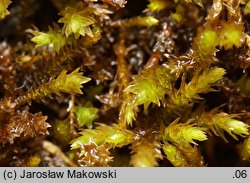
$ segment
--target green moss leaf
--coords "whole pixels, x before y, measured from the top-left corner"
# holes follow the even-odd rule
[[[10,13],[7,9],[8,7],[11,3],[11,1],[9,0],[0,0],[0,20],[6,18],[4,17],[10,14]]]
[[[197,120],[198,120],[198,124],[207,127],[211,130],[218,136],[222,137],[226,142],[228,140],[225,138],[224,131],[225,131],[235,139],[238,140],[238,137],[235,135],[238,135],[244,137],[249,134],[248,127],[249,129],[249,126],[241,121],[234,119],[237,115],[233,114],[228,114],[223,112],[219,112],[217,111],[218,109],[216,108],[211,111],[207,112],[203,112]]]
[[[118,125],[114,124],[111,126],[103,124],[99,124],[99,126],[95,129],[87,129],[82,131],[81,136],[74,140],[72,142],[71,148],[73,149],[77,149],[81,147],[82,146],[89,145],[92,143],[99,145],[107,144],[110,148],[117,147],[121,147],[130,143],[131,143],[133,134],[131,131],[119,128]]]
[[[142,26],[147,26],[145,27],[157,25],[159,21],[155,18],[152,16],[148,16],[142,17],[144,16],[137,16],[139,17],[129,18],[131,19],[120,20],[116,22],[114,22],[113,21],[112,26],[119,27],[125,27]]]
[[[159,106],[160,106],[163,101],[165,100],[165,96],[168,92],[168,89],[170,85],[170,83],[173,78],[172,74],[171,76],[169,69],[164,66],[160,66],[160,67],[143,70],[141,74],[139,75],[134,76],[134,79],[125,90],[126,96],[130,96],[125,100],[129,100],[125,103],[129,104],[125,109],[126,117],[129,123],[131,122],[134,117],[135,119],[135,114],[137,106],[142,105],[144,105],[144,108],[146,111],[150,103],[153,103]]]
[[[150,2],[147,6],[148,9],[153,12],[157,12],[162,10],[164,9],[169,5],[168,1],[162,0],[147,0]]]
[[[80,1],[75,7],[67,7],[62,11],[58,14],[64,17],[60,18],[58,22],[60,23],[64,23],[63,30],[63,31],[66,36],[67,37],[72,34],[74,34],[75,38],[77,39],[80,35],[85,36],[85,33],[86,34],[91,37],[93,37],[92,31],[91,30],[89,26],[97,22],[96,21],[93,17],[90,16],[90,12],[86,9],[84,9],[83,5]]]
[[[224,47],[226,49],[232,49],[233,47],[234,46],[238,48],[242,45],[246,38],[243,31],[244,27],[243,24],[238,24],[235,22],[222,22],[222,28],[220,32],[220,47]]]
[[[94,120],[98,118],[98,110],[97,108],[89,107],[85,107],[80,106],[76,107],[75,111],[77,119],[77,120],[79,127],[87,126],[88,128],[92,128],[92,123]]]
[[[205,133],[205,128],[196,127],[187,123],[188,124],[183,124],[181,123],[177,124],[178,120],[176,120],[176,121],[170,124],[165,130],[165,136],[166,140],[169,139],[174,142],[180,142],[185,141],[189,143],[197,145],[198,144],[194,142],[194,140],[199,141],[203,141],[207,140],[207,137]]]
[[[172,112],[177,112],[183,108],[184,110],[186,105],[186,108],[190,102],[201,98],[198,94],[202,93],[206,93],[215,90],[210,86],[216,85],[216,82],[221,79],[224,74],[225,74],[225,70],[221,68],[214,68],[212,69],[207,69],[203,71],[201,72],[203,73],[196,72],[195,74],[191,80],[187,85],[185,82],[185,77],[183,80],[181,86],[179,90],[175,90],[171,93],[168,104],[169,108],[167,109]]]
[[[31,33],[35,36],[30,40],[36,43],[36,47],[43,46],[47,46],[51,45],[56,52],[57,52],[65,45],[67,40],[66,39],[58,28],[57,26],[53,26],[56,28],[53,28],[49,27],[49,32],[47,33],[45,33],[37,31],[31,31]]]
[[[31,103],[31,100],[41,100],[45,97],[51,97],[52,94],[55,94],[60,95],[61,92],[72,94],[82,94],[81,87],[82,89],[82,84],[86,83],[92,79],[83,76],[81,72],[79,72],[79,67],[72,72],[68,74],[66,70],[62,71],[58,77],[56,78],[51,78],[48,82],[41,85],[40,86],[29,91],[23,95],[17,98],[16,101],[19,105],[21,105],[27,102]]]
[[[163,148],[163,150],[166,155],[168,160],[176,167],[183,167],[188,165],[188,161],[187,163],[185,156],[174,146],[170,144],[166,143],[167,144],[164,144],[162,148]]]

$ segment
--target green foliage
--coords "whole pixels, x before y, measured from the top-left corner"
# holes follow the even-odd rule
[[[219,36],[217,31],[213,29],[210,25],[206,26],[206,27],[199,30],[198,31],[197,35],[194,41],[194,49],[197,49],[197,53],[200,54],[199,57],[199,59],[204,60],[206,63],[208,59],[212,61],[213,61],[213,58],[210,57],[216,54],[217,50],[215,47],[218,45]]]
[[[153,103],[159,106],[160,106],[162,101],[163,103],[165,99],[165,95],[167,94],[170,87],[171,80],[175,79],[174,78],[170,73],[169,69],[165,66],[161,66],[156,68],[143,70],[141,74],[139,75],[134,76],[134,79],[125,90],[125,93],[127,93],[129,97],[126,98],[125,106],[122,110],[125,116],[125,120],[128,124],[132,125],[132,120],[135,119],[136,114],[135,113],[137,110],[137,106],[144,104],[144,110],[148,110],[147,109],[150,103]]]
[[[11,13],[7,10],[8,6],[12,3],[11,2],[10,0],[0,0],[0,20],[4,19],[5,17],[6,16],[10,14]]]
[[[62,11],[58,14],[62,16],[64,16],[57,21],[60,23],[64,23],[63,29],[62,30],[63,32],[66,36],[67,37],[72,34],[74,34],[75,38],[77,39],[80,35],[85,36],[85,34],[91,37],[93,37],[93,35],[90,27],[89,26],[95,23],[96,23],[96,21],[91,15],[89,10],[83,7],[83,5],[80,1],[75,7],[67,7]]]
[[[189,83],[185,83],[185,78],[183,79],[179,90],[173,90],[173,91],[170,95],[169,102],[169,106],[172,111],[182,109],[186,107],[189,103],[191,101],[197,99],[201,99],[201,98],[198,94],[202,93],[206,93],[214,90],[215,89],[211,88],[212,85],[216,85],[216,81],[220,80],[225,73],[225,70],[221,68],[215,68],[213,69],[205,70],[201,72],[202,73],[196,72]]]
[[[240,47],[245,40],[245,36],[243,32],[243,24],[238,24],[234,22],[230,22],[224,23],[226,22],[222,22],[222,27],[220,33],[220,46],[225,48],[226,49],[232,49],[234,45],[236,48]]]
[[[51,78],[48,82],[41,85],[40,86],[29,91],[25,94],[17,99],[17,103],[22,104],[26,103],[27,102],[31,103],[31,100],[41,100],[45,97],[52,97],[52,94],[55,94],[60,95],[61,92],[72,94],[82,94],[81,87],[82,89],[82,84],[86,83],[86,82],[90,81],[90,78],[84,77],[80,71],[79,73],[79,68],[78,68],[69,74],[68,75],[66,70],[62,71],[58,77],[56,78]]]
[[[87,35],[83,37],[83,42],[84,46],[89,47],[90,47],[96,43],[101,39],[101,31],[100,27],[96,26],[95,25],[91,31],[92,31],[92,36],[89,36]]]
[[[31,33],[35,36],[30,40],[36,43],[36,47],[45,46],[47,46],[52,45],[54,50],[57,52],[66,44],[66,40],[64,36],[62,34],[58,28],[54,28],[49,27],[49,32],[47,33],[45,33],[37,31],[31,31]]]
[[[249,126],[241,121],[234,119],[237,115],[224,113],[224,112],[219,113],[217,108],[214,109],[214,110],[207,112],[203,112],[198,119],[197,123],[202,126],[209,128],[214,134],[221,137],[226,141],[227,141],[225,137],[224,132],[225,131],[235,139],[238,140],[237,135],[244,137],[249,134],[248,129]]]
[[[165,129],[164,137],[163,137],[165,142],[164,149],[163,149],[169,159],[170,162],[177,166],[185,166],[187,161],[189,166],[203,166],[203,159],[200,154],[199,151],[196,146],[192,146],[191,144],[198,145],[193,141],[195,140],[199,141],[203,141],[207,139],[207,137],[205,133],[205,129],[200,127],[194,127],[194,124],[189,124],[190,122],[185,123],[187,124],[176,123],[180,120],[177,119]],[[177,156],[175,155],[180,156],[180,159],[176,159],[172,156]],[[169,145],[170,142],[173,146]]]
[[[164,101],[164,96],[167,92],[167,90],[169,87],[169,79],[171,82],[171,76],[168,70],[168,69],[163,66],[162,67],[154,69],[146,70],[142,71],[141,75],[134,76],[134,80],[131,83],[125,90],[125,92],[134,94],[134,105],[136,106],[144,104],[144,108],[146,111],[150,103],[153,103],[159,106],[160,106],[160,101]]]
[[[131,19],[127,19],[115,22],[112,23],[112,26],[119,27],[125,27],[142,26],[153,26],[158,24],[158,20],[155,18],[151,16],[139,17],[140,16],[132,18]]]
[[[171,163],[172,164],[176,167],[179,167],[188,166],[188,163],[185,158],[183,154],[174,146],[168,143],[167,143],[163,145],[163,150],[167,157],[167,158]]]
[[[106,143],[108,144],[110,148],[117,147],[121,147],[126,145],[129,144],[132,137],[132,133],[129,131],[124,129],[120,129],[116,124],[114,124],[111,126],[106,125],[102,124],[99,124],[99,125],[96,129],[92,130],[88,129],[84,130],[81,132],[82,136],[81,136],[76,139],[72,141],[72,146],[71,144],[72,149],[76,149],[82,147],[80,146],[91,145],[89,144],[94,143],[97,145],[101,145]]]
[[[11,15],[1,22],[0,63],[0,164],[8,166],[132,166],[142,167],[163,166],[235,166],[244,166],[249,164],[250,152],[249,127],[250,123],[249,106],[250,37],[249,35],[250,25],[248,21],[249,2],[231,1],[214,1],[203,5],[201,0],[168,1],[164,0],[145,0],[136,2],[123,0],[93,0],[81,1],[77,0],[63,1],[32,1],[15,1],[11,6]],[[0,0],[0,20],[9,14],[7,9],[11,1]],[[239,156],[229,155],[224,157],[219,155],[227,150],[238,152]],[[51,11],[36,11],[44,7]],[[56,13],[61,17],[55,21]]]
[[[173,122],[165,129],[164,139],[167,140],[171,141],[174,143],[189,143],[197,145],[197,143],[193,141],[195,140],[199,141],[203,141],[207,139],[205,132],[204,131],[206,130],[199,127],[194,127],[194,125],[190,125],[188,121],[187,124],[176,123],[180,120],[177,120]]]
[[[148,0],[149,2],[149,4],[147,6],[149,10],[153,12],[157,12],[162,10],[166,8],[169,4],[167,1],[163,0]]]
[[[98,109],[93,107],[85,107],[80,106],[76,107],[75,111],[77,119],[77,120],[79,127],[81,127],[85,126],[89,128],[92,128],[92,122],[96,119],[98,118]]]

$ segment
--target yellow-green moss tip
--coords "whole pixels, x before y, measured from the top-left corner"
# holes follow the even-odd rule
[[[72,34],[74,34],[75,38],[77,39],[80,35],[85,36],[85,33],[86,34],[91,37],[93,37],[92,31],[91,30],[89,26],[97,22],[96,21],[93,17],[90,16],[90,11],[83,8],[83,4],[80,2],[74,7],[67,7],[62,11],[58,14],[64,17],[58,20],[59,23],[64,23],[63,30],[63,32],[66,36],[67,37]]]
[[[229,119],[227,122],[228,128],[234,133],[240,136],[244,136],[243,137],[249,134],[248,132],[248,128],[249,126],[241,121],[234,119]]]
[[[139,17],[138,20],[138,25],[143,26],[150,26],[157,25],[159,21],[155,18],[151,16],[146,16],[148,17]]]
[[[80,128],[81,127],[85,126],[89,128],[92,128],[92,122],[96,119],[98,118],[98,110],[97,108],[89,107],[83,107],[79,106],[75,108],[75,112],[77,117],[77,121]]]
[[[147,6],[150,11],[154,12],[158,12],[164,9],[168,6],[168,1],[164,0],[147,0],[150,2]]]
[[[238,48],[240,47],[245,40],[246,38],[243,32],[244,27],[243,24],[238,24],[234,22],[222,22],[222,27],[219,34],[220,34],[220,47],[224,47],[226,49],[232,49],[233,47],[234,46]]]
[[[36,47],[45,46],[52,46],[55,52],[59,52],[59,51],[66,43],[66,39],[61,32],[57,28],[53,28],[49,27],[49,32],[47,33],[45,33],[37,31],[31,31],[31,32],[34,36],[31,40],[31,41],[36,43]]]
[[[5,17],[6,16],[10,14],[11,13],[7,10],[8,6],[12,3],[11,2],[10,0],[0,0],[0,20],[4,19]]]
[[[217,32],[213,29],[209,27],[208,27],[204,29],[198,33],[198,38],[197,36],[199,47],[200,48],[202,53],[204,52],[208,52],[210,54],[214,52],[215,51],[215,47],[218,43],[218,36]]]

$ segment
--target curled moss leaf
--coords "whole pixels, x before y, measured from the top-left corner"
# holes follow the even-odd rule
[[[204,128],[203,130],[200,128],[196,127],[188,128],[186,125],[186,129],[183,129],[184,132],[183,133],[184,140],[185,138],[189,143],[196,144],[196,145],[198,144],[193,141],[195,140],[199,141],[203,141],[207,140],[207,137],[204,131]]]
[[[6,18],[4,17],[10,14],[10,13],[7,9],[8,7],[11,3],[11,1],[9,0],[0,0],[0,20]]]
[[[51,39],[49,34],[48,33],[38,32],[40,31],[35,31],[33,32],[34,36],[31,40],[31,41],[35,42],[37,47],[41,46],[48,45],[51,43]]]
[[[38,135],[44,135],[48,134],[48,130],[46,129],[50,127],[50,125],[46,122],[47,118],[48,117],[42,115],[41,113],[32,114],[27,112],[28,111],[24,111],[22,112],[12,113],[7,115],[10,117],[7,121],[5,121],[6,125],[0,129],[1,136],[0,143],[4,144],[8,142],[12,144],[13,143],[15,138],[18,138],[25,139],[29,137],[34,137]]]
[[[139,110],[130,102],[128,103],[124,103],[121,108],[119,116],[120,118],[120,123],[124,125],[122,126],[127,126],[123,124],[127,124],[131,126],[132,126],[132,121],[136,119],[136,112]],[[131,100],[131,98],[129,97],[127,97],[127,100]]]
[[[83,45],[87,47],[91,47],[92,46],[96,43],[101,39],[101,32],[102,32],[100,27],[96,26],[94,26],[94,28],[92,30],[92,37],[87,35],[86,35],[82,38],[83,42]]]
[[[248,125],[241,121],[235,119],[231,119],[227,121],[228,128],[234,133],[240,136],[244,136],[243,137],[249,134],[248,131]]]

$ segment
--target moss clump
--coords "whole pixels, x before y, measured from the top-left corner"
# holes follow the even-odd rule
[[[177,0],[173,1],[159,0],[118,1],[106,0],[85,1],[73,0],[54,0],[46,1],[32,0],[20,1],[0,0],[0,17],[1,21],[0,46],[0,165],[5,166],[135,166],[139,167],[166,166],[249,166],[250,154],[249,132],[250,116],[249,77],[250,67],[249,2],[227,0],[223,1]],[[226,156],[220,156],[225,152],[231,152]]]

